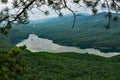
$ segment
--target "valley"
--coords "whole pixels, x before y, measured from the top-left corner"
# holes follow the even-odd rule
[[[120,80],[120,4],[120,0],[0,0],[0,80]]]
[[[106,24],[108,19],[104,17],[106,13],[104,12],[95,15],[82,15],[78,16],[74,27],[73,30],[71,24],[72,26],[73,16],[71,15],[67,15],[63,17],[59,18],[56,18],[58,17],[48,19],[45,21],[39,23],[39,19],[36,24],[34,22],[27,25],[15,25],[11,31],[10,34],[10,40],[11,40],[13,44],[18,44],[16,43],[20,42],[25,39],[30,35],[28,34],[35,34],[42,38],[46,38],[52,40],[54,41],[52,42],[65,46],[76,46],[74,47],[85,49],[90,48],[94,48],[99,50],[103,52],[120,52],[120,26],[120,21],[116,22],[111,22],[111,27],[110,29],[106,29],[104,25]],[[118,15],[119,14],[114,14],[114,16]],[[15,34],[12,32],[16,32]]]

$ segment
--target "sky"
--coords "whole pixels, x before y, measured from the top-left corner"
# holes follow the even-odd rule
[[[42,18],[40,19],[47,18],[54,17],[58,16],[53,9],[51,9],[47,6],[43,6],[41,9],[45,11],[46,10],[50,11],[50,14],[46,16],[47,15],[43,15],[45,14],[36,9],[32,9],[34,10],[32,12],[35,14],[30,13],[30,19],[37,19]],[[79,12],[82,13],[91,13],[90,9],[85,10],[84,8],[80,8],[78,6],[72,5],[71,4],[72,8],[71,6],[72,10],[73,10],[78,13],[77,10],[79,9]],[[63,9],[62,12],[64,15],[68,14],[72,14],[69,10],[65,9]]]
[[[30,11],[29,14],[29,19],[31,20],[35,20],[47,18],[54,17],[58,16],[53,9],[51,9],[47,6],[43,6],[42,5],[41,10],[46,11],[46,10],[50,11],[50,14],[48,16],[44,15],[45,14],[37,9],[32,9],[32,14]],[[67,4],[71,7],[71,9],[78,13],[86,13],[91,14],[91,10],[88,8],[82,8],[84,7],[81,8],[80,6],[70,3]],[[6,7],[10,7],[9,8],[13,6],[11,6],[12,4],[11,5],[12,1],[13,0],[9,0],[8,4],[1,4],[0,2],[0,10]],[[71,14],[71,12],[65,9],[62,10],[62,11],[64,15],[69,14]],[[102,11],[100,8],[100,13]],[[13,11],[10,12],[13,13]],[[103,1],[104,0],[102,0],[102,1]],[[82,5],[83,5],[83,4],[82,3]],[[103,9],[103,11],[104,11],[104,10]]]

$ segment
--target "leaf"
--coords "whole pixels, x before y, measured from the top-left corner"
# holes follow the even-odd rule
[[[1,0],[1,2],[6,4],[8,1],[9,0]]]
[[[96,14],[98,11],[98,9],[94,8],[92,10],[93,14]]]
[[[80,0],[73,0],[74,3],[79,3]]]

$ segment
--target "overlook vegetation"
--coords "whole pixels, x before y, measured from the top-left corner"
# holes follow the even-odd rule
[[[119,7],[120,0],[70,0],[72,1],[66,0],[0,0],[0,4],[3,5],[11,5],[10,7],[3,8],[3,6],[1,7],[0,11],[0,80],[119,80],[120,78],[120,55],[109,58],[106,58],[89,54],[82,54],[72,53],[74,52],[56,54],[44,52],[34,53],[31,52],[26,50],[26,46],[19,47],[15,47],[16,44],[23,40],[27,38],[29,34],[36,34],[40,36],[41,37],[51,39],[55,42],[62,45],[75,46],[81,48],[96,48],[102,51],[107,52],[115,52],[120,52],[120,27],[119,29],[120,23],[118,18],[120,14],[112,14],[112,12],[114,12],[119,13],[120,11],[120,5]],[[62,9],[66,9],[72,12],[73,16],[69,15],[62,18],[55,18],[49,19],[44,22],[33,23],[27,24],[29,19],[29,11],[32,12],[32,9],[36,8],[42,12],[47,15],[49,14],[49,11],[44,11],[38,8],[40,8],[44,6],[44,5],[48,7],[53,9],[60,16],[62,16]],[[77,15],[71,8],[72,7],[68,5],[69,2],[73,4],[79,5],[79,7],[83,7],[81,4],[85,5],[85,8],[90,8],[94,15],[96,15],[95,17],[92,15],[82,15],[80,14],[78,18]],[[104,9],[107,9],[107,13],[104,13],[97,14],[99,10],[99,6]],[[23,25],[11,25],[15,23],[20,24],[25,24]],[[118,24],[111,22],[113,21],[118,21]],[[104,14],[106,14],[105,15],[107,19],[103,18]],[[1,33],[6,34],[6,36],[2,35]],[[10,30],[10,34],[7,34],[9,30]],[[105,23],[105,25],[106,29],[103,28]],[[13,1],[10,4],[9,3],[9,1]],[[109,30],[105,30],[109,28],[112,28]],[[71,28],[71,27],[76,27],[72,29]]]
[[[27,71],[29,72],[19,78],[18,80],[52,80],[119,80],[120,78],[120,68],[119,70],[120,64],[120,56],[110,57],[112,58],[106,58],[89,54],[84,54],[72,53],[58,53],[58,54],[42,52],[38,53],[32,53],[28,51],[25,51],[24,53],[24,57],[28,64],[28,66]]]
[[[7,49],[6,52],[4,48],[4,50],[0,50],[0,80],[14,80],[18,79],[18,77],[24,74],[26,70],[26,61],[24,59],[22,53],[21,55],[21,51],[25,50],[24,49],[24,47],[20,47],[18,48],[14,48],[8,51]]]
[[[63,45],[71,46],[75,46],[79,48],[95,48],[100,50],[104,52],[120,52],[120,27],[120,23],[119,19],[118,22],[111,22],[111,28],[109,29],[105,29],[105,24],[108,20],[108,18],[103,17],[108,13],[104,12],[101,12],[103,13],[99,13],[94,16],[95,15],[81,14],[77,14],[79,15],[77,18],[75,25],[76,26],[72,29],[73,16],[71,15],[67,15],[61,18],[57,18],[57,17],[49,19],[43,20],[44,21],[40,20],[34,21],[27,25],[14,25],[14,26],[10,33],[10,40],[11,40],[13,44],[15,44],[28,37],[28,35],[32,33],[32,34],[36,34],[40,37],[47,38],[52,40],[56,43]],[[113,16],[120,16],[119,14],[113,14]],[[16,32],[16,34],[12,33],[15,32]]]

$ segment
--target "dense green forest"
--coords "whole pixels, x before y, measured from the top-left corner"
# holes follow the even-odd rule
[[[106,58],[89,54],[84,54],[72,53],[58,53],[58,54],[42,52],[38,53],[32,53],[28,51],[26,51],[22,54],[24,54],[24,57],[28,64],[27,73],[19,78],[18,80],[119,80],[120,78],[120,68],[119,70],[120,64],[120,56],[110,57],[112,58]]]
[[[120,26],[120,21],[116,22],[111,22],[111,27],[110,29],[106,29],[105,26],[108,20],[105,16],[108,13],[103,12],[95,15],[81,14],[77,14],[79,15],[77,18],[75,25],[76,26],[72,29],[73,16],[71,15],[67,15],[63,17],[59,18],[58,17],[42,20],[31,21],[31,23],[27,25],[14,25],[14,26],[10,33],[10,39],[13,44],[15,44],[27,38],[29,34],[37,34],[39,37],[46,38],[53,40],[56,43],[67,46],[75,46],[79,48],[93,48],[98,49],[104,52],[120,52]],[[113,14],[113,16],[120,16],[119,14]]]

